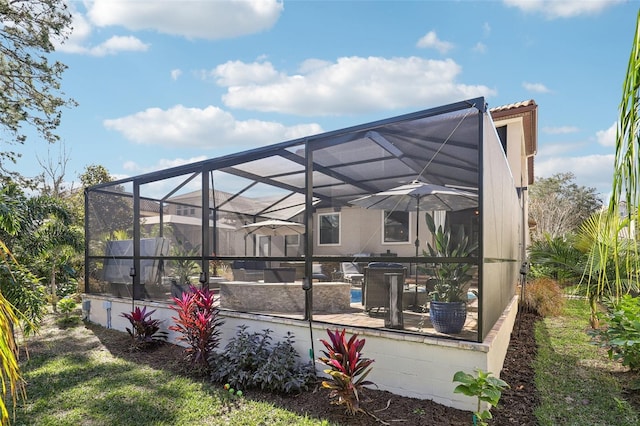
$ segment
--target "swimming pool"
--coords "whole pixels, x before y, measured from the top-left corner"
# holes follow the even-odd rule
[[[361,303],[362,301],[362,289],[358,288],[353,288],[350,290],[351,294],[351,303]]]
[[[360,288],[351,288],[350,291],[351,303],[361,303],[362,301],[362,289]],[[469,302],[473,301],[477,297],[473,292],[469,291],[467,295]]]

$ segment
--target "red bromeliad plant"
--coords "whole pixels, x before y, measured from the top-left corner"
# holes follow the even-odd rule
[[[166,341],[167,337],[167,333],[163,331],[159,331],[161,321],[149,318],[155,311],[146,312],[146,306],[141,309],[137,306],[131,313],[122,313],[121,315],[129,320],[132,327],[126,329],[132,338],[132,347],[135,349],[140,349],[149,345]]]
[[[355,333],[348,341],[345,336],[345,330],[333,332],[327,328],[328,335],[331,341],[330,343],[323,339],[320,340],[328,350],[322,352],[325,356],[318,359],[322,363],[330,367],[323,371],[330,376],[330,380],[323,381],[322,386],[331,390],[330,396],[333,400],[332,403],[339,405],[345,405],[348,413],[352,415],[362,410],[359,406],[360,399],[359,395],[364,385],[374,385],[374,382],[364,380],[371,371],[370,365],[375,361],[361,356],[361,352],[366,339],[358,339]]]
[[[181,298],[174,298],[175,306],[169,306],[178,313],[178,317],[171,317],[176,323],[168,329],[183,334],[179,339],[187,343],[186,353],[187,359],[193,363],[206,367],[209,354],[218,346],[220,339],[220,326],[224,323],[218,316],[218,310],[214,303],[214,294],[208,290],[202,290],[192,286],[189,292],[184,292]]]

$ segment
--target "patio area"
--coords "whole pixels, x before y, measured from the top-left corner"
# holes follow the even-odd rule
[[[475,98],[413,113],[110,182],[86,189],[86,241],[85,296],[97,321],[123,326],[113,315],[137,304],[156,307],[170,318],[166,303],[191,286],[211,287],[219,296],[220,307],[229,321],[225,328],[249,321],[256,330],[262,327],[293,328],[298,335],[317,334],[327,327],[341,327],[373,338],[374,352],[381,355],[381,386],[410,396],[440,398],[446,405],[463,403],[451,395],[450,369],[480,368],[499,374],[508,338],[520,268],[527,242],[526,197],[522,182],[532,181],[532,160],[535,153],[535,103],[514,104],[494,111],[504,121],[495,123],[484,98]],[[462,304],[466,317],[461,331],[437,332],[433,323],[427,293],[440,303]],[[412,376],[438,370],[440,390]],[[406,371],[407,390],[392,375],[400,363]],[[299,345],[303,355],[316,345],[311,335]],[[400,356],[386,346],[407,343]],[[344,264],[356,265],[356,270],[342,270]],[[472,301],[464,305],[472,287]]]

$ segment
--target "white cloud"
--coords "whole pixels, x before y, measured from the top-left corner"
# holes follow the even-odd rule
[[[67,53],[80,54],[99,56],[114,55],[121,52],[144,51],[148,50],[149,46],[136,37],[132,36],[114,36],[103,42],[92,46],[89,40],[92,34],[93,29],[91,25],[81,13],[74,9],[72,4],[70,8],[72,15],[72,25],[73,29],[68,38],[63,44],[55,43],[56,50]]]
[[[532,92],[539,93],[549,93],[551,92],[545,85],[541,83],[537,83],[523,82],[522,86],[527,90]]]
[[[96,0],[87,4],[88,16],[93,24],[101,27],[110,26],[121,26],[131,30],[155,30],[162,33],[183,36],[189,38],[200,38],[214,40],[234,37],[261,32],[269,29],[276,23],[285,8],[281,0],[228,0],[206,1],[184,1],[180,2],[164,0],[144,1],[128,1]]]
[[[180,69],[174,69],[170,72],[172,80],[177,80],[182,74],[182,70]]]
[[[566,134],[575,133],[579,131],[578,127],[572,126],[562,126],[558,127],[543,127],[542,130],[544,133],[551,134]]]
[[[599,144],[607,147],[611,146],[612,147],[616,145],[617,122],[614,122],[608,129],[599,131],[596,132],[596,138]]]
[[[488,37],[490,35],[491,31],[491,27],[489,23],[487,22],[486,21],[483,25],[483,33],[485,37]]]
[[[133,51],[146,51],[150,47],[137,38],[132,36],[113,36],[104,42],[87,50],[88,53],[94,56],[101,56],[112,55],[126,51],[132,52]]]
[[[136,174],[141,174],[180,166],[206,160],[208,157],[204,156],[197,156],[185,159],[181,158],[169,159],[160,159],[153,165],[144,167],[133,161],[128,161],[123,164],[123,169]]]
[[[599,194],[606,194],[611,190],[614,158],[614,154],[595,154],[593,155],[568,157],[559,157],[547,158],[542,160],[536,159],[535,164],[535,174],[539,177],[549,177],[556,173],[565,172],[572,172],[576,177],[575,181],[578,185],[595,188]]]
[[[188,108],[181,105],[177,105],[167,110],[156,108],[150,108],[132,115],[114,119],[104,120],[103,124],[108,129],[118,131],[127,139],[136,143],[148,145],[159,145],[171,147],[189,147],[212,148],[226,147],[232,144],[238,147],[252,147],[269,144],[322,132],[322,128],[318,124],[312,123],[286,127],[280,123],[255,120],[240,121],[235,119],[233,115],[214,106],[210,106],[203,109],[197,108]]]
[[[245,84],[251,84],[255,85],[276,82],[282,77],[273,67],[271,63],[267,62],[260,63],[256,62],[252,63],[246,63],[239,61],[230,61],[216,67],[211,73],[216,79],[219,86],[241,86]]]
[[[288,75],[273,68],[270,63],[259,63],[247,64],[236,61],[220,65],[211,72],[219,85],[227,86],[227,91],[222,100],[228,107],[311,116],[349,114],[435,105],[481,96],[494,96],[496,91],[482,85],[468,85],[455,81],[462,69],[454,60],[430,60],[417,57],[394,58],[390,59],[378,57],[343,57],[334,62],[311,60],[303,63],[298,74]]]
[[[442,54],[446,53],[454,47],[452,43],[440,40],[437,36],[436,32],[432,30],[417,41],[417,47],[422,48],[433,48],[437,50]]]
[[[560,1],[556,0],[502,0],[508,6],[518,8],[525,12],[541,13],[550,19],[561,18],[568,18],[583,15],[594,15],[599,13],[608,8],[625,1],[623,0],[564,0]]]
[[[484,53],[487,51],[487,47],[484,43],[480,42],[479,42],[473,47],[473,51],[480,53]]]

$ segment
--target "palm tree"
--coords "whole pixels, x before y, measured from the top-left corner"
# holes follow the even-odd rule
[[[14,406],[18,396],[25,397],[25,390],[17,360],[18,348],[14,333],[14,328],[19,322],[11,303],[0,292],[0,378],[3,384],[2,389],[2,398],[0,398],[0,424],[9,424],[9,414],[6,405],[7,395],[11,396]],[[18,228],[18,221],[9,205],[0,196],[0,210],[4,214],[0,214],[0,229],[9,234],[17,232]],[[9,269],[12,263],[17,262],[5,244],[0,239],[0,263]]]
[[[594,329],[599,327],[598,312],[598,301],[605,297],[612,297],[616,299],[623,293],[631,291],[637,291],[636,276],[636,269],[632,267],[634,258],[629,259],[625,258],[634,252],[635,240],[623,237],[628,220],[615,216],[609,218],[606,212],[601,212],[593,215],[583,223],[578,232],[574,248],[587,255],[587,260],[581,281],[586,287],[586,293],[590,307],[590,324]]]
[[[640,263],[635,229],[640,220],[640,143],[640,12],[639,10],[627,72],[625,77],[616,134],[616,151],[615,155],[612,192],[607,211],[601,218],[605,230],[603,235],[615,236],[613,246],[599,243],[597,255],[593,255],[586,271],[598,271],[597,278],[588,284],[588,293],[599,295],[609,292],[615,300],[625,293],[628,287],[624,284],[636,278]],[[596,263],[611,256],[612,262]],[[620,226],[622,218],[625,228],[621,233]]]

